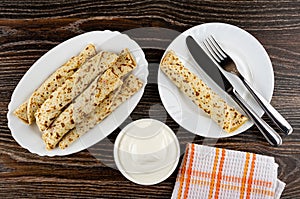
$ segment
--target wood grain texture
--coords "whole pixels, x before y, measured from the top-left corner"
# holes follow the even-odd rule
[[[0,141],[0,198],[47,198],[51,197],[106,198],[170,198],[178,169],[165,181],[155,186],[142,186],[129,182],[115,168],[112,152],[114,141],[120,129],[132,120],[151,117],[164,121],[174,130],[179,138],[182,152],[186,143],[190,142],[252,152],[274,156],[279,166],[279,178],[288,184],[281,198],[300,198],[300,86],[300,0],[257,1],[235,0],[215,1],[211,0],[197,1],[159,1],[155,0],[137,1],[124,0],[114,1],[110,0],[94,2],[90,0],[76,1],[56,1],[44,0],[35,2],[30,0],[20,1],[14,1],[2,0],[0,6]],[[94,30],[112,30],[123,31],[144,27],[157,27],[175,30],[167,35],[154,33],[142,35],[131,35],[138,43],[143,45],[149,65],[150,77],[143,98],[129,118],[121,126],[107,138],[87,150],[71,155],[63,157],[40,157],[30,153],[18,145],[12,137],[7,125],[6,113],[12,92],[24,74],[36,60],[53,47],[63,41],[79,34]],[[270,147],[254,126],[244,133],[230,138],[218,139],[211,139],[195,136],[177,125],[168,114],[159,114],[164,110],[158,93],[156,77],[159,62],[166,46],[176,37],[176,31],[181,32],[195,25],[216,21],[229,23],[240,27],[248,31],[262,43],[269,54],[273,65],[275,77],[275,87],[272,103],[290,122],[294,128],[294,133],[289,136],[283,136],[283,146],[276,148]],[[155,41],[159,42],[159,47],[152,46],[147,41]]]

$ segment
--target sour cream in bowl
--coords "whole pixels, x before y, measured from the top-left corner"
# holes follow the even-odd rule
[[[150,119],[140,119],[129,124],[120,132],[115,142],[114,149],[114,158],[118,169],[127,179],[138,184],[145,185],[153,185],[162,182],[170,176],[176,168],[180,157],[180,149],[178,139],[172,130],[166,125],[158,120]]]

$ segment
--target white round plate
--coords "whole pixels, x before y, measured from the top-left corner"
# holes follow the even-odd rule
[[[137,105],[143,94],[146,83],[147,85],[148,65],[144,53],[137,43],[124,34],[118,33],[120,32],[104,31],[95,31],[86,33],[72,38],[58,45],[49,51],[36,61],[19,82],[12,95],[10,104],[8,108],[9,110],[7,115],[8,119],[8,125],[14,138],[22,147],[27,149],[32,153],[42,156],[59,156],[71,154],[85,149],[95,144],[104,138],[116,129],[130,114]],[[56,69],[64,63],[71,57],[77,54],[89,43],[91,43],[95,45],[98,52],[101,50],[109,51],[119,53],[125,48],[127,48],[131,51],[135,58],[137,63],[137,67],[132,73],[144,82],[143,88],[137,93],[119,107],[103,121],[67,148],[63,150],[57,148],[53,150],[46,150],[45,145],[41,137],[41,133],[35,124],[29,126],[23,123],[23,122],[13,115],[13,111],[21,104],[30,97],[34,90],[40,86],[48,76],[52,74]]]
[[[200,77],[210,88],[217,93],[230,105],[243,112],[234,101],[209,78],[199,67],[192,57],[186,46],[185,40],[188,35],[193,36],[199,43],[212,34],[214,37],[237,64],[239,70],[250,83],[270,102],[273,93],[274,85],[274,77],[272,65],[269,56],[259,41],[246,31],[242,29],[232,25],[221,23],[208,23],[199,25],[187,30],[178,36],[168,47],[164,55],[168,51],[173,49],[185,66]],[[178,89],[160,69],[158,72],[158,87],[160,96],[163,104],[169,114],[180,126],[193,133],[201,136],[214,138],[229,137],[241,133],[249,128],[254,124],[248,120],[242,127],[231,133],[227,133],[220,128],[206,113],[199,108]],[[235,86],[242,96],[259,115],[263,115],[263,111],[255,101],[245,87],[235,77],[225,75],[233,80]]]

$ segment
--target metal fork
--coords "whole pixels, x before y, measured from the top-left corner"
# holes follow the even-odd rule
[[[253,88],[253,87],[239,72],[234,61],[231,58],[221,47],[218,43],[214,38],[213,36],[209,36],[204,42],[204,44],[206,47],[210,52],[214,59],[224,70],[233,74],[237,76],[243,83],[257,102],[266,113],[273,122],[280,130],[281,131],[287,135],[291,134],[293,130],[291,126],[279,112],[269,103],[265,99],[257,90]]]

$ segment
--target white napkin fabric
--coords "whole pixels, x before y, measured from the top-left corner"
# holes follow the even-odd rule
[[[276,164],[273,157],[251,153],[199,145],[193,144],[188,144],[186,150],[176,181],[172,195],[172,198],[184,199],[189,198],[199,198],[203,199],[216,198],[224,199],[230,198],[239,199],[269,199],[280,198],[282,192],[285,186],[284,182],[278,180],[277,175],[278,164]]]

